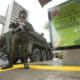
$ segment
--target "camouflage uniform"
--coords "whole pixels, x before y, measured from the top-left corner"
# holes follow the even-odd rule
[[[10,31],[6,33],[3,35],[2,36],[0,40],[3,41],[4,45],[5,43],[5,47],[4,48],[0,48],[0,52],[1,51],[6,54],[8,55],[9,65],[12,66],[14,62],[15,59],[17,58],[22,60],[22,62],[26,63],[27,62],[28,54],[29,56],[29,51],[27,50],[28,48],[28,44],[31,38],[30,36],[30,32],[33,32],[35,30],[31,27],[33,26],[29,23],[27,21],[26,23],[23,27],[23,29],[19,29]],[[12,26],[15,27],[15,25]],[[3,68],[5,68],[4,66]]]
[[[24,63],[24,66],[27,61],[28,55],[29,55],[28,46],[29,42],[31,38],[30,36],[30,32],[33,32],[34,30],[32,27],[32,25],[30,23],[26,22],[26,17],[26,13],[23,9],[23,11],[21,11],[19,15],[19,19],[17,19],[15,23],[10,24],[10,28],[12,28],[11,34],[10,32],[7,33],[9,33],[7,38],[7,35],[5,40],[6,46],[6,51],[8,55],[9,65],[8,67],[7,66],[2,69],[7,68],[8,68],[10,65],[13,65],[15,59],[17,58],[21,59]],[[24,16],[20,14],[24,14],[25,16]]]
[[[16,30],[14,30],[14,34],[12,35],[12,40],[11,40],[12,47],[11,47],[11,52],[14,58],[15,56],[23,61],[22,62],[26,63],[27,62],[27,59],[29,55],[29,51],[28,51],[28,44],[31,38],[29,33],[30,31],[33,32],[34,31],[30,23],[27,22],[25,22],[25,25],[22,26],[22,28],[21,27]],[[22,28],[23,28],[23,29]]]

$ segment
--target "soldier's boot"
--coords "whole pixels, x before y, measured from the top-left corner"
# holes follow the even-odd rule
[[[27,61],[27,58],[24,58],[24,69],[29,69],[29,65]]]

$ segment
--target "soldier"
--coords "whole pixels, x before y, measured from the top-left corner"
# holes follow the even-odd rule
[[[14,58],[18,58],[21,59],[24,63],[24,67],[27,68],[28,68],[28,65],[26,65],[29,54],[29,51],[27,50],[28,48],[28,44],[30,39],[29,32],[33,32],[34,30],[32,27],[32,25],[26,21],[27,14],[25,10],[22,10],[19,15],[19,19],[16,20],[16,22],[10,25],[10,28],[12,28],[12,33],[11,42],[11,46],[9,52],[10,54],[8,59],[9,61],[9,65],[8,65],[4,67],[1,68],[4,69],[9,68],[13,66],[13,61],[16,59]],[[7,46],[9,46],[8,44]]]

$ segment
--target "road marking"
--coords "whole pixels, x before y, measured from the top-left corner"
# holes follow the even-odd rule
[[[57,70],[70,71],[80,71],[80,66],[51,66],[39,65],[34,65],[30,64],[29,67],[31,69],[35,69],[48,70]],[[11,70],[24,68],[24,64],[17,64],[19,65],[15,65],[11,68],[5,69],[1,69],[0,67],[0,72],[2,72]]]

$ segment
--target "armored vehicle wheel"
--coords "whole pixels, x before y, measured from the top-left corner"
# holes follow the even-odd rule
[[[52,60],[53,58],[53,53],[51,51],[47,51],[47,60]]]
[[[40,59],[40,49],[36,48],[32,50],[31,59],[32,62],[36,62],[40,61],[41,57]]]
[[[42,50],[41,53],[41,61],[46,61],[46,50]]]

